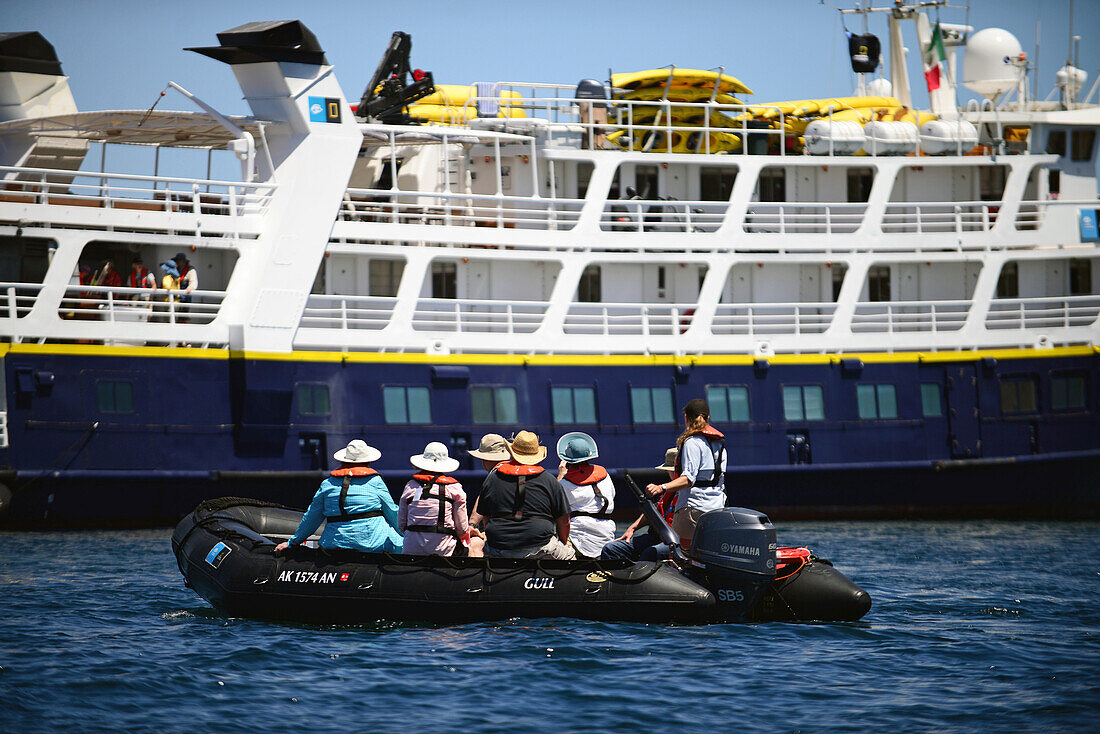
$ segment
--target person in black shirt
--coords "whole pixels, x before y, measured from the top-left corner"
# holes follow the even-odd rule
[[[570,521],[568,500],[558,480],[538,465],[547,455],[547,448],[539,445],[538,436],[528,431],[521,431],[508,446],[511,460],[500,463],[487,477],[483,485],[471,523],[478,524],[483,520],[487,521],[485,555],[492,557],[546,557],[564,560],[575,560],[575,553],[568,543]]]

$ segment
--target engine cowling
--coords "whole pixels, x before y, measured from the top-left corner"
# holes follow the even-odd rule
[[[764,514],[751,509],[730,507],[709,512],[701,517],[696,528],[689,555],[695,580],[713,592],[718,602],[720,617],[727,620],[741,619],[755,606],[767,586],[776,577],[776,531],[769,518]]]

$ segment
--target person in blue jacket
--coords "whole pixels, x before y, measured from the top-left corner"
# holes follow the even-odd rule
[[[322,483],[314,496],[293,537],[275,548],[275,553],[280,553],[290,545],[301,545],[325,520],[326,524],[320,539],[320,547],[324,549],[350,549],[371,552],[387,551],[395,553],[402,553],[403,536],[398,530],[398,509],[381,477],[369,464],[380,458],[381,452],[357,438],[333,455],[342,467],[334,471]]]

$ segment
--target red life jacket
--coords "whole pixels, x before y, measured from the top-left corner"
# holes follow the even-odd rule
[[[570,512],[570,518],[577,517],[592,517],[598,519],[611,519],[611,514],[607,511],[611,501],[602,494],[597,484],[608,476],[606,469],[597,465],[583,465],[574,468],[564,475],[565,479],[578,486],[590,486],[594,496],[598,500],[602,501],[602,505],[599,511],[595,512],[578,510]]]
[[[445,486],[458,483],[456,479],[443,475],[416,474],[412,478],[421,485],[422,490],[419,501],[434,499],[437,501],[437,517],[435,525],[407,525],[405,532],[435,533],[452,536],[457,540],[464,540],[458,533],[456,528],[446,525],[446,509],[447,503],[454,503],[455,499],[447,495]],[[432,494],[432,490],[438,486],[438,491]]]
[[[525,514],[522,510],[526,493],[525,482],[528,477],[537,475],[545,470],[540,465],[524,465],[511,460],[497,464],[496,471],[504,475],[517,477],[517,489],[512,513],[497,513],[487,517],[492,518],[505,518],[520,521],[526,517],[538,516],[553,520],[548,516],[529,513]]]
[[[147,281],[149,273],[149,270],[143,267],[136,272],[131,270],[128,281],[129,288],[150,288]]]
[[[374,517],[382,517],[383,513],[379,510],[375,510],[358,513],[348,513],[346,507],[346,499],[353,477],[370,477],[378,474],[374,469],[367,467],[354,466],[333,470],[329,475],[333,477],[344,477],[339,498],[339,514],[331,516],[326,515],[326,522],[345,522]]]
[[[497,465],[496,470],[501,473],[511,476],[534,476],[545,470],[539,464],[531,465],[526,465],[510,460],[501,463]]]
[[[664,518],[671,528],[671,526],[675,512],[675,499],[676,493],[670,492],[662,495],[659,499],[657,505],[658,510]]]
[[[706,440],[714,457],[714,469],[712,478],[708,480],[697,480],[692,486],[699,487],[711,487],[718,486],[721,480],[721,468],[725,455],[725,439],[722,433],[708,424],[698,435]],[[674,468],[676,477],[681,476],[683,471],[683,453],[682,447],[678,453]]]

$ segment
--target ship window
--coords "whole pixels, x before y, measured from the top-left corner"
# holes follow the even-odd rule
[[[889,266],[871,266],[868,272],[868,293],[869,301],[874,302],[885,302],[891,300],[890,279],[890,270]]]
[[[369,263],[369,277],[368,290],[370,296],[385,297],[395,297],[403,273],[404,261],[398,260],[376,260],[372,259]],[[433,268],[433,292],[435,284],[435,274]]]
[[[587,162],[577,162],[577,198],[582,199],[586,198],[589,185],[594,168],[594,164]]]
[[[941,386],[936,383],[921,383],[922,415],[926,417],[939,417],[943,415]]]
[[[552,387],[552,416],[554,424],[596,424],[596,405],[594,388],[588,387]]]
[[[601,270],[599,265],[589,265],[583,271],[578,285],[577,298],[577,302],[600,302],[601,298]]]
[[[710,408],[712,421],[718,423],[743,423],[750,421],[749,400],[749,392],[747,387],[741,386],[706,386],[706,400]]]
[[[1071,136],[1071,160],[1076,161],[1087,161],[1091,160],[1096,135],[1094,130],[1074,130]]]
[[[874,177],[874,170],[870,168],[864,168],[849,168],[847,172],[847,201],[854,203],[868,203]]]
[[[296,389],[297,404],[299,414],[306,415],[328,415],[331,411],[329,389],[327,385],[321,384],[297,384]]]
[[[1034,379],[1027,377],[1023,378],[1003,378],[1000,385],[1001,409],[1003,414],[1031,413],[1037,411],[1037,392]]]
[[[981,166],[978,171],[979,185],[979,198],[984,201],[998,201],[1002,199],[1005,186],[1007,166]]]
[[[1084,375],[1061,375],[1051,377],[1051,407],[1054,411],[1086,408],[1086,379]]]
[[[771,167],[761,170],[758,188],[758,200],[762,202],[786,202],[785,168]]]
[[[815,385],[789,385],[782,388],[784,415],[786,421],[819,420],[824,420],[823,387]]]
[[[632,387],[630,393],[633,419],[635,424],[666,423],[675,423],[673,407],[672,391],[668,388],[656,387]]]
[[[1069,262],[1069,289],[1070,295],[1086,295],[1091,294],[1092,290],[1091,261],[1087,259],[1071,258]]]
[[[471,405],[472,419],[475,424],[514,424],[518,422],[517,399],[516,389],[512,387],[471,387]]]
[[[430,395],[427,387],[384,386],[383,391],[383,399],[385,420],[386,424],[426,424],[431,422]]]
[[[432,285],[432,298],[453,299],[457,298],[457,267],[455,263],[447,262],[433,262],[431,271]]]
[[[97,406],[100,413],[134,413],[133,386],[130,381],[119,381],[103,380],[96,383],[97,394]]]
[[[837,302],[839,298],[844,278],[849,267],[844,263],[834,263],[830,266],[832,277],[832,298],[833,302]]]
[[[1046,149],[1046,153],[1064,156],[1066,151],[1066,132],[1063,130],[1052,130],[1049,134]]]
[[[887,384],[872,385],[862,384],[857,386],[857,400],[860,419],[894,419],[898,417],[895,386]]]
[[[57,246],[53,240],[38,238],[4,236],[0,238],[0,282],[43,283],[49,264],[49,249]],[[22,195],[10,194],[8,199],[22,201]]]
[[[1018,264],[1015,262],[1009,262],[1004,264],[998,279],[996,294],[997,298],[1013,298],[1018,297],[1019,292],[1018,279]]]
[[[657,199],[659,195],[658,170],[657,166],[647,165],[638,165],[635,170],[635,186],[639,196],[643,199]]]
[[[730,200],[738,169],[730,167],[700,167],[700,200],[725,202]]]

